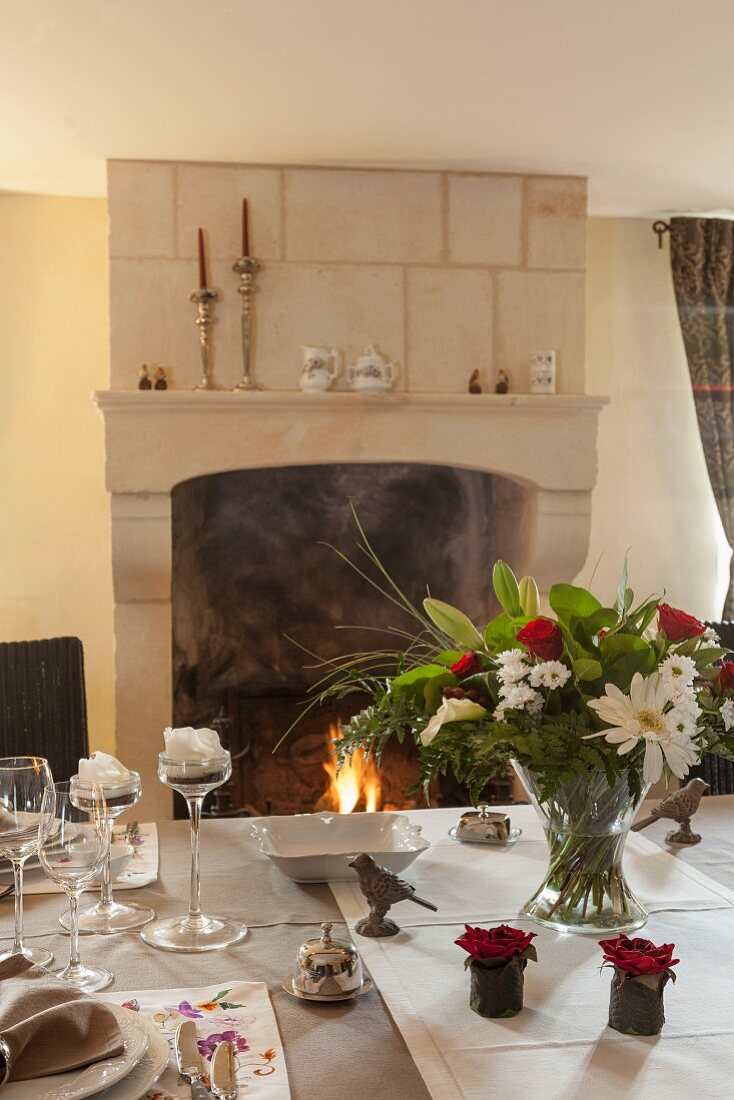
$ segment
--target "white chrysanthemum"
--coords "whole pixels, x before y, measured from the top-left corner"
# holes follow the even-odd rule
[[[543,707],[543,696],[525,683],[515,683],[517,684],[503,686],[500,693],[502,697],[501,702],[505,709],[526,710],[530,713],[538,713]]]
[[[719,646],[720,642],[720,638],[716,632],[712,627],[707,627],[704,632],[700,637],[702,641],[708,643],[712,646]]]
[[[659,674],[655,673],[646,679],[638,672],[633,677],[629,695],[625,695],[616,685],[607,684],[605,696],[588,704],[611,728],[596,734],[587,735],[586,739],[601,736],[609,743],[618,745],[618,753],[622,755],[632,751],[642,739],[646,742],[643,768],[643,778],[646,783],[654,783],[661,777],[664,759],[677,778],[684,778],[690,765],[697,759],[697,748],[683,733],[670,731],[664,713],[670,702],[670,695]]]
[[[681,693],[692,685],[697,671],[695,663],[690,657],[674,653],[670,653],[661,664],[659,670],[662,681],[672,698]]]
[[[513,684],[525,678],[530,670],[525,661],[525,652],[517,648],[510,650],[504,651],[497,656],[498,667],[497,676],[500,682],[504,684]]]
[[[734,725],[734,700],[730,699],[726,699],[722,705],[720,711],[724,725],[724,729],[728,732]]]
[[[546,661],[533,666],[530,673],[530,684],[536,688],[543,686],[553,689],[561,687],[571,678],[571,671],[561,661]]]
[[[675,707],[665,715],[665,721],[667,729],[671,734],[678,733],[690,739],[696,736],[698,732],[696,722],[696,716],[691,714],[690,710]]]

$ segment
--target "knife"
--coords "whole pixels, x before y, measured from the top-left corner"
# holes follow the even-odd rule
[[[179,1025],[175,1033],[174,1042],[177,1063],[179,1071],[187,1080],[191,1089],[192,1100],[211,1100],[212,1095],[203,1084],[204,1072],[203,1064],[197,1043],[195,1025],[193,1020],[187,1020]]]
[[[210,1073],[212,1090],[217,1100],[238,1100],[238,1088],[236,1078],[235,1045],[229,1041],[223,1041],[216,1046],[212,1060]]]

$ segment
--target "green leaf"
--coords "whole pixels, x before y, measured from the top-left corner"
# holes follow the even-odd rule
[[[503,651],[517,646],[517,632],[529,621],[525,618],[513,619],[503,612],[492,620],[486,627],[484,640],[487,650],[494,655]]]
[[[581,658],[572,662],[572,667],[574,675],[578,681],[590,681],[595,680],[602,676],[603,672],[602,666],[597,660],[591,659]]]
[[[586,618],[602,608],[601,603],[589,592],[582,588],[567,584],[555,584],[551,589],[549,595],[550,605],[562,623],[570,624],[572,617]]]
[[[455,675],[446,669],[442,674],[434,677],[426,682],[423,691],[423,696],[427,710],[431,714],[435,712],[441,704],[443,688],[456,685],[457,679]]]
[[[624,691],[628,691],[633,677],[637,671],[646,676],[651,674],[657,669],[657,659],[653,647],[643,639],[636,635],[620,634],[611,634],[602,639],[599,646],[604,670],[603,680],[614,684]]]
[[[433,662],[437,664],[449,667],[457,662],[464,654],[463,650],[449,649],[441,652],[433,657]]]
[[[396,677],[392,681],[392,691],[399,690],[405,687],[410,687],[416,684],[429,680],[438,675],[445,675],[447,670],[444,666],[437,664],[430,664],[416,667]]]
[[[426,613],[436,626],[444,633],[469,649],[474,649],[483,646],[483,638],[465,614],[451,605],[439,600],[428,597],[422,602]]]
[[[518,617],[523,615],[523,607],[520,600],[519,588],[517,580],[512,570],[505,562],[498,560],[494,565],[492,578],[495,593],[500,604],[511,617]]]

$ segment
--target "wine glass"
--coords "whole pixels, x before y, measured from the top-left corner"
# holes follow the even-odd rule
[[[82,965],[78,949],[78,901],[83,890],[90,886],[103,867],[108,855],[110,839],[110,823],[101,787],[90,785],[82,792],[77,792],[69,782],[49,785],[44,793],[41,813],[39,857],[44,871],[66,894],[69,900],[70,924],[70,963],[55,975],[83,992],[91,993],[105,988],[113,981],[113,975],[105,969]]]
[[[54,781],[46,759],[34,756],[0,757],[0,856],[9,860],[13,866],[15,911],[15,939],[11,948],[0,955],[0,962],[13,955],[22,955],[36,964],[45,965],[52,961],[53,953],[44,948],[28,948],[23,941],[23,878],[24,864],[29,857],[38,853],[42,800],[45,788]]]
[[[103,867],[100,899],[96,904],[83,908],[78,915],[78,928],[81,933],[100,933],[104,934],[138,929],[155,918],[155,911],[149,907],[134,903],[120,903],[113,899],[110,870],[111,846]],[[128,778],[116,783],[99,782],[105,801],[108,815],[112,822],[128,809],[137,804],[141,796],[141,782],[139,773],[130,771]],[[75,793],[77,801],[86,800],[92,784],[80,780],[77,774],[71,778],[71,788]],[[70,913],[66,912],[60,919],[62,926],[69,929]]]
[[[222,749],[222,754],[214,759],[185,761],[169,758],[165,752],[159,754],[158,775],[161,782],[183,795],[189,810],[191,830],[191,862],[190,899],[188,915],[158,920],[142,928],[140,935],[146,943],[165,950],[185,952],[196,952],[220,949],[241,941],[247,934],[247,927],[240,922],[225,918],[202,915],[200,900],[199,834],[202,805],[206,794],[225,783],[232,773],[231,757],[228,751]]]

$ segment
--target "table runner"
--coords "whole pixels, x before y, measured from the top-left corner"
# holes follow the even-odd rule
[[[157,879],[159,858],[158,845],[158,833],[155,823],[133,824],[129,825],[121,824],[113,827],[113,845],[118,848],[125,844],[130,844],[134,850],[133,855],[123,874],[113,882],[114,891],[136,889],[153,883]],[[64,892],[38,867],[27,868],[24,876],[23,895],[56,894]],[[13,873],[4,866],[0,875],[0,891],[13,882]],[[92,892],[99,892],[99,886],[93,886],[88,889]]]
[[[662,1036],[642,1039],[620,1035],[606,1027],[610,978],[608,970],[600,975],[601,953],[595,936],[561,935],[518,917],[514,896],[526,900],[544,873],[545,856],[535,877],[537,859],[530,850],[520,859],[523,843],[528,850],[534,842],[530,807],[511,807],[513,822],[528,828],[528,840],[503,850],[480,849],[441,838],[447,812],[410,814],[436,846],[419,859],[405,876],[443,909],[426,917],[408,902],[391,910],[404,930],[394,938],[373,941],[356,935],[353,924],[367,909],[360,892],[348,882],[330,884],[347,924],[435,1100],[486,1100],[489,1093],[510,1100],[532,1096],[578,1100],[615,1095],[665,1100],[694,1093],[725,1096],[730,1088],[731,1047],[734,1030],[734,987],[729,961],[734,953],[734,893],[640,837],[633,837],[630,878],[645,903],[650,893],[661,907],[667,901],[676,912],[653,912],[643,934],[658,942],[676,942],[681,960],[677,984],[666,987],[667,1021]],[[463,952],[452,943],[461,932],[463,919],[484,924],[504,919],[537,935],[538,962],[527,965],[525,1009],[514,1019],[495,1021],[479,1017],[468,1008],[469,978],[463,968]],[[498,866],[494,856],[509,860]]]
[[[407,901],[392,909],[398,924],[407,927],[459,922],[478,923],[512,921],[543,878],[547,868],[547,844],[535,811],[529,806],[512,806],[510,810],[513,826],[522,827],[523,835],[516,844],[504,847],[459,843],[448,836],[448,831],[458,820],[458,810],[411,811],[411,822],[422,826],[422,834],[432,845],[403,873],[420,895],[438,906],[438,912],[434,913]],[[695,909],[718,909],[734,905],[734,891],[714,881],[693,866],[682,863],[641,834],[630,834],[625,855],[625,868],[630,884],[650,912]],[[357,881],[330,884],[344,914],[367,912]],[[342,903],[348,896],[363,909],[345,909]]]
[[[278,1028],[265,984],[237,979],[194,988],[144,990],[98,994],[99,999],[142,1013],[151,1018],[171,1047],[169,1065],[160,1079],[144,1096],[150,1100],[177,1100],[191,1097],[191,1088],[178,1072],[172,1040],[178,1025],[186,1019],[194,1020],[202,1059],[207,1069],[217,1043],[227,1039],[236,1045],[237,1085],[247,1092],[248,1100],[291,1100],[288,1079]]]

